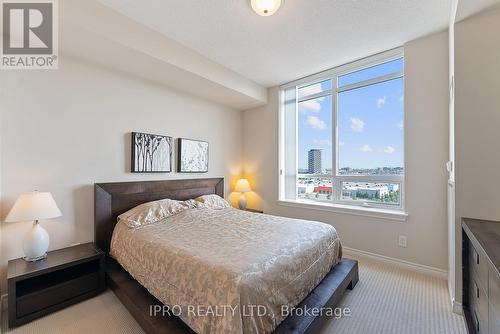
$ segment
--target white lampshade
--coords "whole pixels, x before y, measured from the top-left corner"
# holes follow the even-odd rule
[[[282,3],[282,0],[251,0],[251,6],[254,11],[259,15],[264,16],[270,16],[274,14],[280,7]]]
[[[251,190],[250,184],[249,183],[247,179],[239,179],[237,182],[235,189],[235,192],[242,192],[240,193],[250,192]]]
[[[6,217],[5,222],[13,222],[32,221],[60,217],[62,215],[50,192],[39,192],[35,191],[35,192],[26,193],[19,196],[14,205]]]

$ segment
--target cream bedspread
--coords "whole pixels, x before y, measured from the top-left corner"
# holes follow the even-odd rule
[[[290,307],[298,305],[324,277],[338,261],[341,255],[340,242],[336,230],[331,226],[323,223],[252,213],[230,208],[222,210],[200,209],[189,209],[153,225],[132,229],[119,222],[114,229],[111,245],[111,255],[141,284],[153,295],[174,311],[182,309],[181,319],[198,333],[271,333],[287,315],[282,313],[282,305]]]

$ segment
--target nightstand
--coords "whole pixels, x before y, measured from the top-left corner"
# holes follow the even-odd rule
[[[256,213],[265,213],[261,210],[258,210],[254,209],[246,208],[245,211]]]
[[[8,313],[9,327],[18,326],[40,317],[99,294],[105,289],[105,255],[94,243],[87,243],[49,252],[45,259],[34,262],[28,262],[22,259],[8,260]]]

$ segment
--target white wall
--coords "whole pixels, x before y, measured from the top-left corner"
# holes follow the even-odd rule
[[[455,312],[461,313],[461,309],[455,301],[455,261],[456,263],[455,255],[456,251],[455,248],[456,242],[455,238],[456,234],[455,221],[455,139],[455,133],[454,88],[455,50],[455,22],[458,6],[458,0],[453,0],[451,6],[448,30],[449,44],[449,73],[448,77],[449,97],[449,138],[448,142],[449,148],[449,160],[450,164],[448,174],[448,183],[447,187],[448,191],[448,206],[448,266],[449,270],[448,277],[448,288],[452,305]]]
[[[0,160],[2,195],[1,207],[4,217],[20,193],[35,189],[52,192],[63,214],[62,218],[42,223],[51,236],[50,249],[57,249],[79,242],[93,241],[93,182],[100,182],[202,177],[226,177],[226,191],[232,177],[240,174],[242,135],[242,112],[173,91],[140,79],[93,65],[63,54],[61,58],[60,69],[52,71],[3,71],[0,76],[1,144]],[[130,163],[130,134],[131,130],[207,140],[210,144],[210,160],[209,173],[194,176],[175,173],[168,174],[142,175],[129,173]],[[2,223],[2,285],[5,292],[5,265],[7,260],[22,256],[21,240],[30,223],[10,224]]]
[[[404,223],[372,218],[307,209],[284,207],[277,204],[278,194],[278,88],[269,89],[269,105],[244,112],[244,158],[245,174],[251,181],[256,193],[249,195],[249,207],[262,208],[268,213],[321,221],[334,225],[339,232],[344,246],[447,270],[448,266],[447,237],[447,178],[445,164],[448,157],[448,32],[442,32],[410,42],[405,45],[405,122],[407,178],[406,183],[406,204],[409,217]],[[408,235],[408,248],[398,248],[398,235]]]
[[[461,217],[467,217],[500,221],[500,179],[497,174],[500,169],[500,155],[499,151],[500,135],[500,99],[499,94],[500,82],[500,21],[500,5],[455,24],[455,72],[456,92],[455,96],[456,170],[456,278],[455,286],[457,302],[462,302],[461,255]]]
[[[500,100],[499,96],[500,80],[500,33],[500,6],[472,17],[456,25],[456,96],[455,100],[456,122],[457,196],[457,217],[469,217],[495,220],[500,220],[500,194],[498,190],[500,186],[500,179],[497,174],[500,169],[500,157],[498,146],[500,139]]]

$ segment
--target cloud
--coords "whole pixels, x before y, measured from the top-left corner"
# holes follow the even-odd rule
[[[404,129],[404,123],[402,119],[397,125],[398,128],[402,130]]]
[[[341,141],[339,141],[338,145],[340,146],[344,146],[345,144],[345,142]]]
[[[314,142],[315,144],[320,145],[328,146],[332,146],[332,141],[327,139],[323,139],[319,140],[315,139]]]
[[[362,132],[364,128],[365,124],[361,119],[357,118],[350,118],[351,124],[351,129],[356,132]]]
[[[386,97],[384,96],[383,98],[379,98],[377,101],[377,107],[378,109],[382,108],[383,104],[384,106],[386,102]]]
[[[303,113],[306,113],[308,109],[309,110],[315,112],[320,112],[321,110],[321,108],[320,99],[314,99],[305,101],[299,103],[299,111]]]
[[[387,146],[384,150],[385,153],[391,154],[395,152],[395,148],[391,146]]]
[[[321,112],[321,106],[320,102],[324,100],[324,96],[320,98],[304,101],[299,103],[299,110],[305,114],[308,110],[315,112]],[[298,96],[299,98],[319,93],[323,91],[321,83],[317,83],[312,85],[301,88],[298,91]]]
[[[325,122],[319,119],[318,117],[314,116],[307,116],[307,121],[306,123],[315,129],[322,130],[326,129],[327,126]]]
[[[298,92],[299,98],[310,95],[319,93],[323,91],[321,84],[322,83],[319,83],[315,84],[300,88]]]
[[[360,151],[365,152],[372,152],[373,150],[371,146],[366,144],[364,145],[360,148]]]

